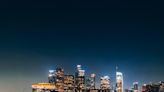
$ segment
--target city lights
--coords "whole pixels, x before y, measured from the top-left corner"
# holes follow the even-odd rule
[[[36,83],[32,84],[32,92],[164,92],[164,82],[161,81],[161,82],[154,84],[155,83],[147,84],[143,84],[140,90],[139,87],[139,83],[137,82],[133,82],[133,87],[129,89],[124,89],[123,77],[123,73],[119,71],[118,70],[118,66],[116,69],[116,84],[112,84],[111,81],[110,76],[106,75],[105,76],[101,76],[99,82],[96,82],[96,74],[94,73],[90,74],[90,76],[86,77],[87,75],[85,74],[86,70],[83,70],[81,66],[82,65],[77,65],[75,74],[69,75],[64,73],[64,69],[62,67],[58,67],[54,70],[49,70],[48,78],[48,82],[46,83]],[[98,86],[96,86],[96,83],[99,83]],[[114,88],[113,85],[116,85]]]

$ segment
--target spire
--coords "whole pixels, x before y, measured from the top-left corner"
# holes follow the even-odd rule
[[[116,72],[118,72],[118,66],[116,66]]]

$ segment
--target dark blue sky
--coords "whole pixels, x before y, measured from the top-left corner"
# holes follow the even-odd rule
[[[7,0],[9,1],[1,1],[0,4],[0,55],[0,91],[5,92],[29,92],[31,91],[30,87],[31,83],[47,81],[47,76],[48,70],[60,66],[64,67],[67,73],[74,73],[76,64],[81,64],[88,74],[94,72],[98,75],[97,80],[102,75],[107,75],[111,76],[114,82],[115,68],[118,65],[120,70],[124,73],[125,87],[130,87],[134,81],[139,81],[139,83],[147,83],[151,81],[157,82],[164,79],[163,64],[164,66],[164,31],[164,15],[163,10],[164,8],[162,0],[155,0],[157,1],[149,0],[100,0],[102,1],[94,0],[90,1],[86,0],[74,0],[70,1],[66,0],[41,0],[13,1]]]

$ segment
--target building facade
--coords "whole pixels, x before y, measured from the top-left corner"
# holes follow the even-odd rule
[[[49,70],[48,81],[50,83],[55,84],[56,77],[55,76],[55,70]]]
[[[119,92],[123,92],[123,74],[120,72],[116,72],[116,91]]]
[[[76,90],[81,90],[85,88],[85,70],[82,70],[81,65],[77,65],[77,72],[75,74],[75,86]]]
[[[100,78],[100,89],[105,90],[110,89],[110,80],[109,76],[103,76],[101,77]]]
[[[133,92],[139,92],[139,87],[138,82],[133,82]]]
[[[74,75],[64,75],[64,90],[68,90],[73,91],[74,89]]]
[[[63,92],[64,90],[64,69],[60,67],[57,67],[55,73],[55,78],[56,76],[55,80],[55,84],[58,88],[59,91]]]

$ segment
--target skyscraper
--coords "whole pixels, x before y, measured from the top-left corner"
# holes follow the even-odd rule
[[[96,74],[92,73],[91,76],[91,89],[95,89],[95,84],[96,78]]]
[[[134,82],[133,85],[133,92],[139,92],[139,87],[138,89],[139,85],[138,87],[138,82]]]
[[[123,74],[120,72],[116,71],[116,91],[119,92],[123,92]]]
[[[65,90],[69,90],[73,91],[74,87],[74,75],[64,75],[64,88]]]
[[[86,78],[85,86],[88,91],[91,87],[91,82],[90,78]]]
[[[50,83],[55,84],[55,79],[56,81],[55,77],[56,79],[55,74],[55,70],[49,70],[48,81]]]
[[[62,92],[64,89],[64,69],[60,67],[57,67],[56,70],[55,74],[56,78],[55,79],[55,83],[59,90],[60,91]]]
[[[80,90],[84,89],[85,85],[85,70],[82,70],[81,65],[77,65],[77,72],[75,74],[75,87],[79,90]]]
[[[91,74],[89,78],[86,79],[86,89],[95,89],[95,81],[96,77],[95,79],[96,75],[97,74],[92,73],[94,74]]]
[[[110,89],[110,80],[109,76],[102,76],[100,79],[100,89],[105,90]]]

